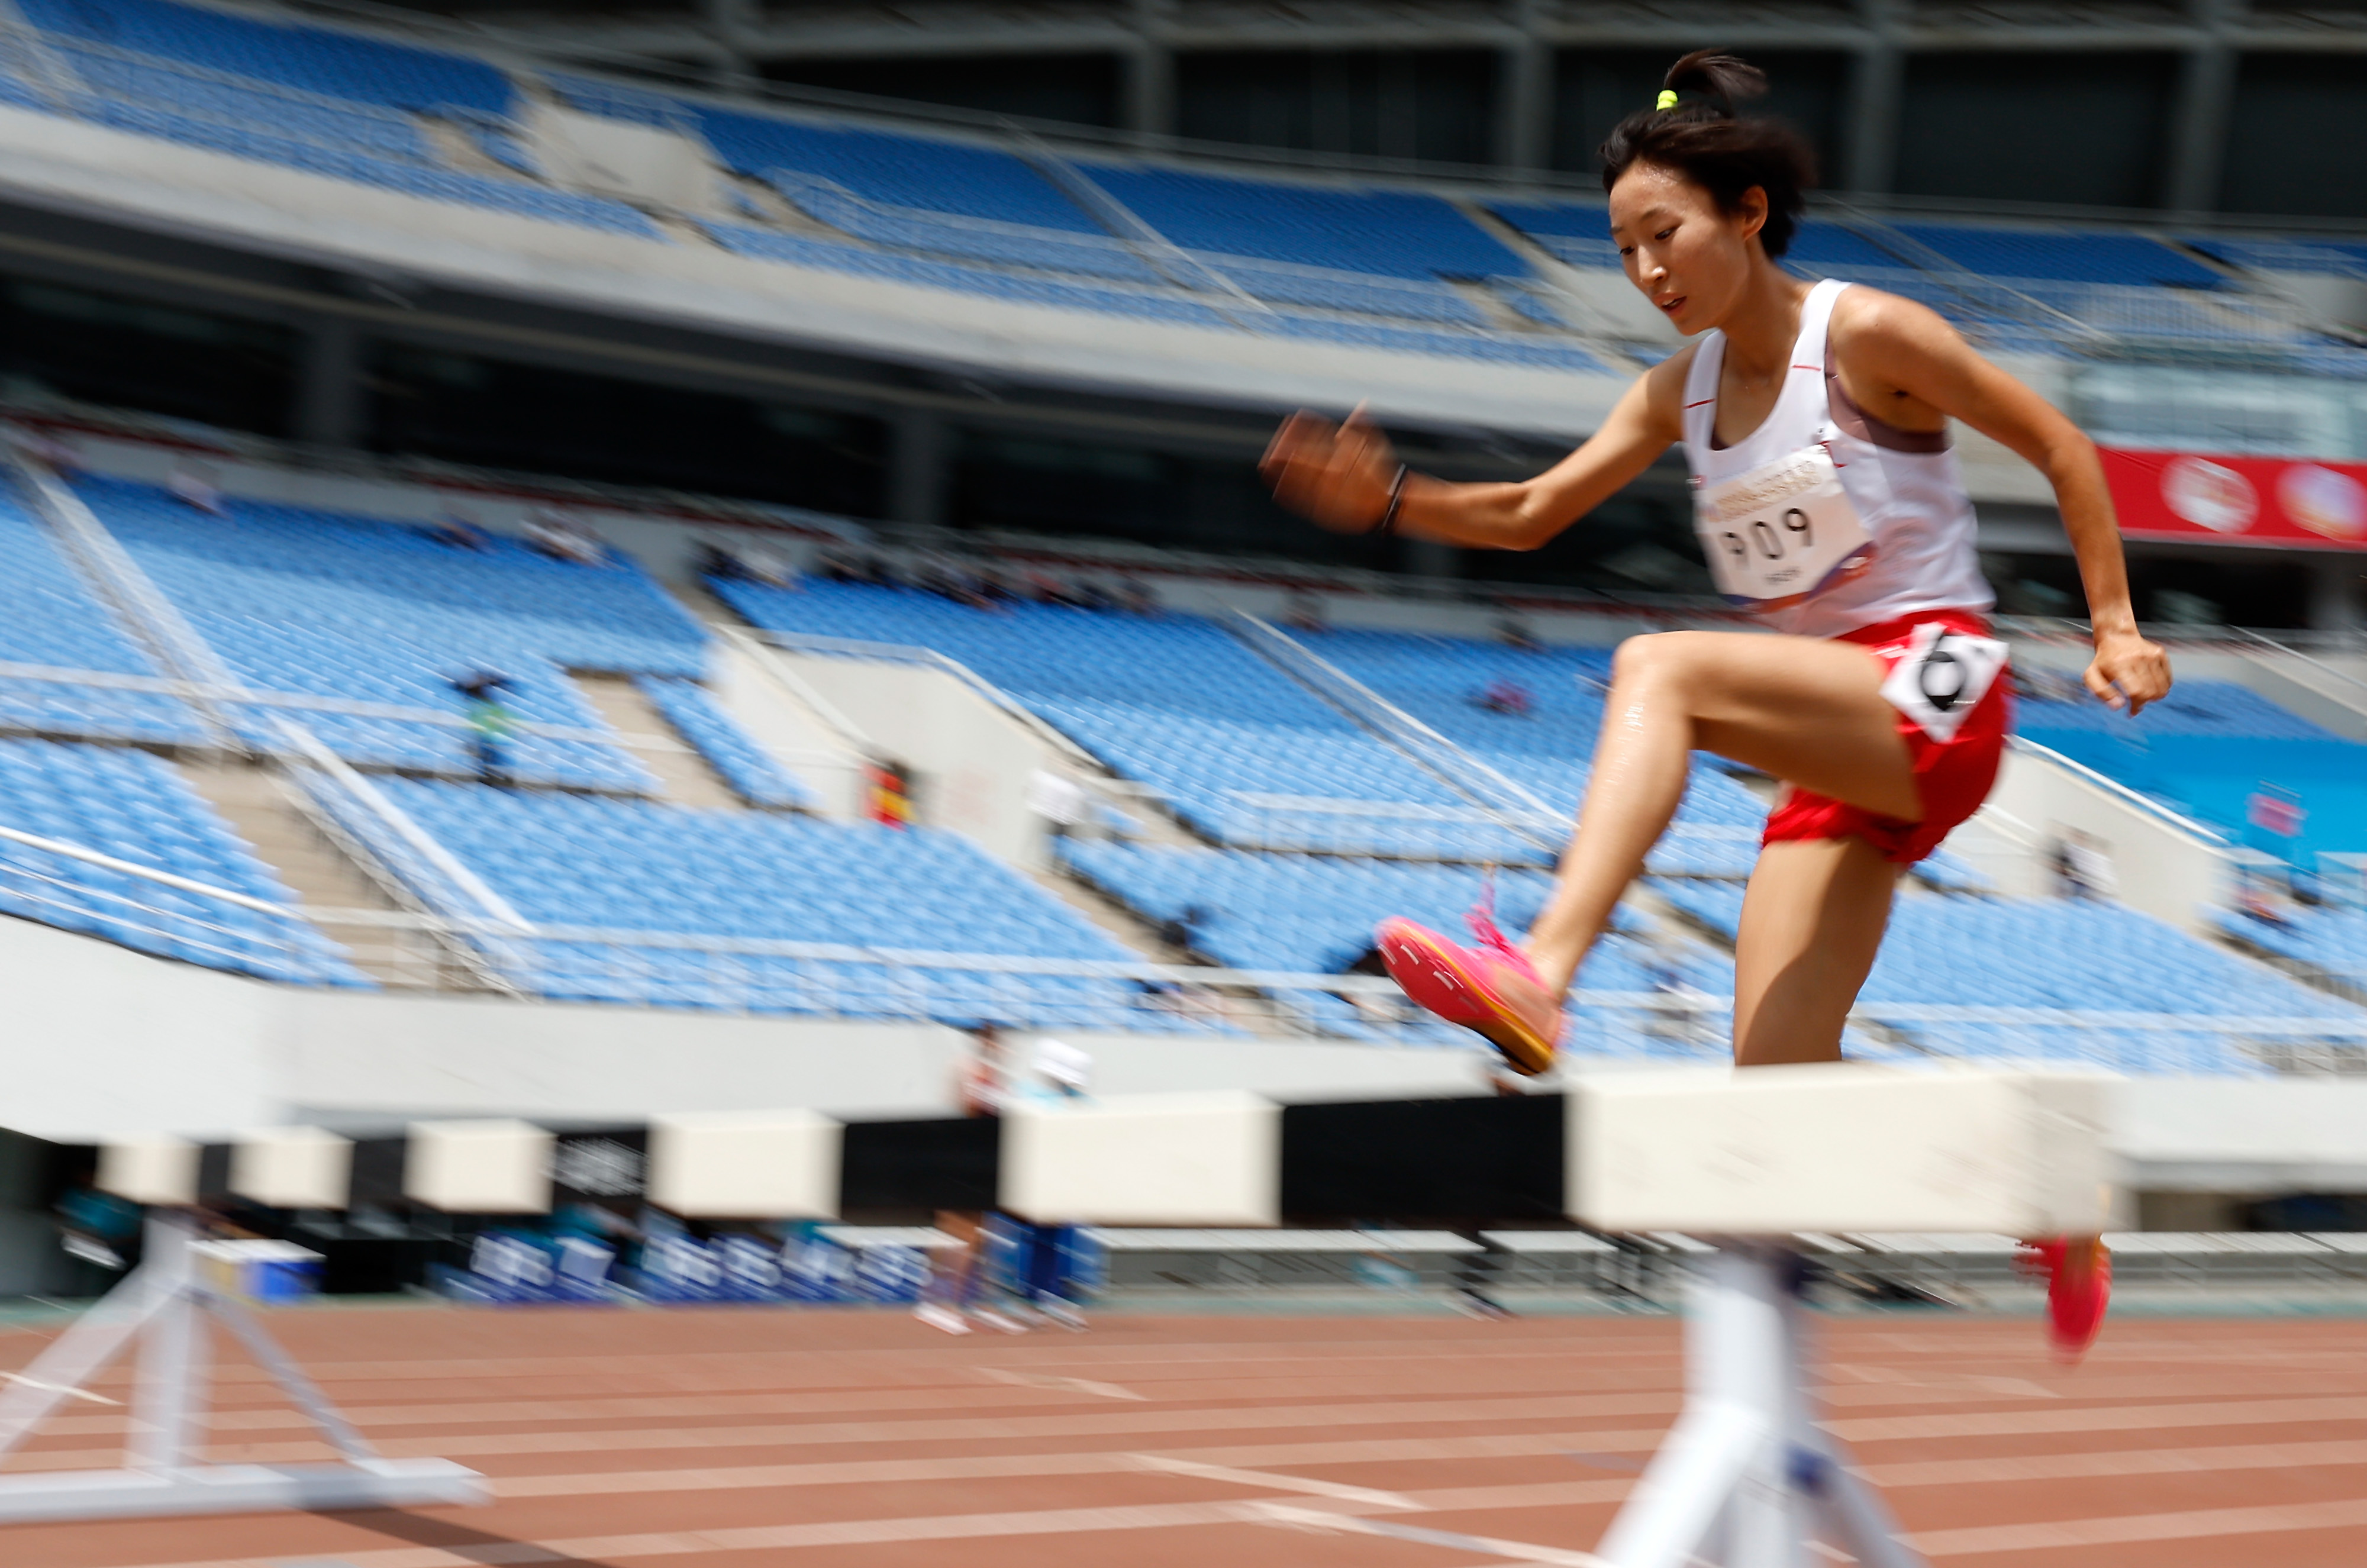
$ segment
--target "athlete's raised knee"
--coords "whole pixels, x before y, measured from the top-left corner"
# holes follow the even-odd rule
[[[1626,686],[1682,677],[1699,668],[1714,635],[1687,629],[1630,637],[1616,648],[1614,661],[1614,685]]]

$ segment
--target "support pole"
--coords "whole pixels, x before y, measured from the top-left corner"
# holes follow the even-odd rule
[[[1925,1568],[1922,1558],[1904,1543],[1879,1496],[1846,1468],[1837,1446],[1816,1425],[1808,1390],[1811,1356],[1800,1299],[1804,1265],[1791,1248],[1772,1241],[1732,1239],[1722,1245],[1688,1288],[1686,1335],[1687,1398],[1680,1418],[1597,1551],[1606,1568],[1682,1568],[1699,1561],[1727,1568],[1810,1568],[1827,1555],[1819,1542],[1841,1547],[1871,1568]]]

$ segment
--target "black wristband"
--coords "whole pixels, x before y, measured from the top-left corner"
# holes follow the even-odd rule
[[[1393,533],[1399,513],[1405,488],[1410,470],[1401,463],[1390,486],[1387,506],[1377,525],[1372,532],[1376,535],[1387,536]]]

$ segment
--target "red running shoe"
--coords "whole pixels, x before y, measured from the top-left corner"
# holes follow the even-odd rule
[[[1378,949],[1390,976],[1412,1000],[1443,1020],[1473,1030],[1489,1041],[1514,1072],[1532,1077],[1549,1068],[1565,1025],[1562,1008],[1527,958],[1502,935],[1483,905],[1467,916],[1478,945],[1464,946],[1410,920],[1395,917],[1382,921],[1376,933]]]
[[[2048,1282],[2047,1310],[2050,1339],[2058,1359],[2067,1362],[2079,1360],[2097,1337],[2106,1314],[2111,1292],[2112,1264],[2110,1253],[2099,1236],[2022,1241],[2021,1263],[2027,1273],[2044,1273]]]

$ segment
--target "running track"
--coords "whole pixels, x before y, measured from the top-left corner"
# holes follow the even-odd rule
[[[1666,1318],[1558,1318],[1488,1324],[1447,1317],[1104,1317],[1092,1333],[946,1338],[899,1314],[839,1311],[478,1311],[395,1305],[277,1313],[272,1327],[388,1454],[451,1456],[491,1475],[498,1500],[487,1508],[0,1528],[0,1563],[16,1568],[446,1568],[465,1563],[643,1564],[667,1568],[1454,1568],[1582,1563],[1678,1404],[1678,1325]],[[2085,1366],[2065,1371],[2045,1359],[2036,1322],[1905,1315],[1828,1323],[1829,1418],[1928,1553],[1946,1568],[2356,1567],[2367,1562],[2367,1324],[2328,1320],[2130,1321],[2114,1325]],[[243,1360],[221,1368],[214,1457],[266,1461],[328,1457]],[[87,1400],[71,1404],[17,1468],[112,1463],[122,1411]],[[0,1367],[21,1366],[47,1334],[0,1334]],[[129,1393],[121,1371],[96,1393]]]

